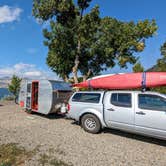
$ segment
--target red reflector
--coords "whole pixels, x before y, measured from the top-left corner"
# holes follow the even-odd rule
[[[70,111],[70,104],[67,104],[67,110]]]
[[[20,107],[24,107],[24,101],[20,101]]]

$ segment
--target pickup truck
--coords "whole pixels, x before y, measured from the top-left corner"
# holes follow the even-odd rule
[[[134,91],[84,91],[82,92],[75,92],[71,97],[68,104],[68,110],[67,117],[76,120],[82,126],[85,131],[92,133],[99,133],[101,129],[106,128],[112,128],[126,131],[128,132],[137,133],[166,140],[166,96],[155,92],[146,91],[148,92]]]

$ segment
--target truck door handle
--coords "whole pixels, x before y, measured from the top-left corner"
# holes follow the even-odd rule
[[[108,108],[110,109],[106,109],[109,111],[116,111],[112,108]]]
[[[141,115],[145,115],[147,113],[142,112],[141,110],[140,112],[136,112],[136,114]]]

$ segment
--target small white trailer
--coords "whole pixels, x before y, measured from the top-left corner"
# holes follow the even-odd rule
[[[57,113],[61,108],[68,100],[71,94],[72,94],[72,90],[69,84],[62,81],[57,81],[42,79],[40,80],[23,80],[21,83],[19,97],[18,101],[20,106],[30,112],[32,111],[47,115],[48,114],[53,113]]]

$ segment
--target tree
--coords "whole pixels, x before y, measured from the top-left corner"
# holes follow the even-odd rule
[[[162,57],[161,58],[157,60],[157,64],[147,71],[155,71],[162,72],[166,72],[166,41],[161,47],[160,49]],[[166,87],[159,87],[157,88],[153,88],[152,90],[162,93],[165,93],[166,95]]]
[[[166,70],[166,41],[161,47],[160,49],[162,57],[163,58],[158,59],[157,64],[157,71],[163,72],[161,71],[165,72]],[[158,87],[160,88],[156,88],[156,92],[157,91],[161,93],[165,93],[166,95],[166,87]]]
[[[20,84],[22,80],[22,79],[15,75],[13,75],[11,81],[11,82],[8,86],[9,91],[14,95],[15,99],[15,101],[18,96],[20,88]]]
[[[152,37],[155,32],[158,29],[154,20],[150,21],[149,20],[139,21],[138,23],[130,22],[123,22],[113,18],[107,17],[101,18],[100,16],[99,7],[97,6],[91,9],[89,13],[85,10],[89,7],[91,0],[77,0],[77,2],[72,0],[33,0],[33,13],[34,17],[43,21],[50,21],[50,27],[43,30],[45,40],[44,44],[48,47],[47,63],[49,67],[61,77],[67,81],[72,73],[75,83],[79,82],[78,81],[78,73],[82,76],[84,80],[91,76],[97,75],[102,71],[113,67],[117,64],[121,67],[127,67],[127,63],[136,64],[137,59],[134,55],[135,52],[140,52],[144,50],[145,44],[145,39]]]
[[[166,71],[166,41],[161,47],[160,51],[161,51],[162,58],[157,61],[158,71]]]
[[[133,67],[133,72],[144,72],[144,68],[139,61],[138,63],[136,63]]]

